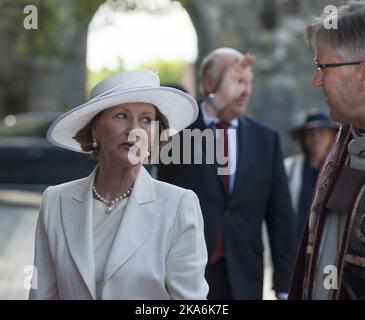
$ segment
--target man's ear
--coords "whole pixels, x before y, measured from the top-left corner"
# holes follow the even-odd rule
[[[203,88],[204,93],[208,94],[213,92],[215,88],[215,82],[208,76],[204,76],[202,80]]]
[[[358,66],[359,76],[359,89],[361,92],[365,92],[365,62],[363,62]]]

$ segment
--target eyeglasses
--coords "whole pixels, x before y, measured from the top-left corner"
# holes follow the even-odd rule
[[[316,66],[316,70],[318,71],[322,71],[327,68],[338,67],[352,65],[357,65],[362,63],[361,61],[357,62],[338,63],[330,64],[320,64],[315,58],[314,62]]]

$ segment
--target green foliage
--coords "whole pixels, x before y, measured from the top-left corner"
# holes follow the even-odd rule
[[[14,1],[6,1],[3,3],[2,12],[5,22],[4,27],[10,31],[14,38],[16,46],[17,53],[22,55],[35,53],[36,52],[41,52],[45,55],[50,55],[54,53],[52,50],[56,42],[53,36],[54,26],[58,23],[60,16],[62,10],[58,7],[56,2],[51,0],[35,0],[31,2],[23,0],[18,0]],[[34,30],[26,30],[23,26],[24,19],[28,16],[28,13],[24,13],[24,8],[30,4],[37,8],[38,29]]]
[[[144,63],[132,69],[146,69],[146,68],[157,71],[159,74],[161,84],[181,84],[184,71],[188,64],[188,62],[181,60],[172,61],[168,60],[163,60],[159,59],[154,61]],[[99,71],[92,71],[88,70],[87,79],[87,94],[89,94],[93,86],[99,82],[112,75],[116,73],[124,71],[125,69],[123,62],[121,59],[118,67],[112,70],[105,68]]]
[[[180,1],[176,0],[106,0],[106,4],[114,11],[124,11],[122,12],[131,11],[142,11],[147,12],[151,14],[162,14],[166,13],[173,7],[172,5]]]
[[[85,25],[89,24],[92,19],[92,18],[99,7],[99,6],[105,2],[105,0],[76,0],[78,1],[73,1],[72,4],[71,11],[75,18],[75,23],[76,23],[81,27],[85,26]]]
[[[26,16],[23,11],[24,7],[30,3],[26,0],[0,0],[0,7],[3,15],[1,23],[6,23],[7,27],[14,35],[18,54],[27,55],[38,55],[47,58],[58,56],[66,58],[70,52],[67,41],[62,38],[68,38],[79,32],[87,32],[87,27],[100,5],[105,4],[109,7],[111,11],[145,11],[151,13],[166,13],[171,8],[171,4],[179,1],[175,0],[87,0],[77,0],[61,5],[62,1],[48,0],[32,0],[31,4],[37,8],[38,14],[38,30],[25,30],[23,27],[23,21]],[[63,32],[63,37],[59,38]]]
[[[188,4],[189,4],[190,0],[178,0],[178,3],[179,1],[181,5],[185,8],[187,8]]]
[[[87,72],[87,84],[86,86],[87,94],[88,96],[91,91],[92,87],[98,83],[99,82],[116,73],[121,72],[125,70],[123,62],[122,58],[121,60],[120,58],[118,67],[112,70],[110,69],[105,68],[101,70],[97,71],[93,71],[89,70]]]
[[[161,83],[170,83],[181,84],[182,78],[184,71],[188,64],[188,62],[181,60],[172,61],[166,60],[157,59],[157,60],[150,62],[146,62],[137,67],[140,69],[147,68],[158,71]]]

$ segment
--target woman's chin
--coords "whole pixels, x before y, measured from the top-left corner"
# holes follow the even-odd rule
[[[131,151],[121,154],[120,157],[121,161],[123,161],[129,164],[130,165],[135,165],[139,164],[143,162],[144,159],[145,158],[140,156],[140,151],[134,151],[134,152],[130,150]]]
[[[131,161],[132,159],[133,161],[133,154],[123,148],[119,148],[118,150],[113,152],[113,154],[109,154],[109,159],[114,159],[113,162],[122,164],[126,166],[129,166],[133,164]]]

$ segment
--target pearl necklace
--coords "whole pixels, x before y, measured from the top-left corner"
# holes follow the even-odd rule
[[[124,193],[114,199],[110,200],[107,200],[100,195],[97,190],[95,186],[94,185],[92,189],[96,198],[103,203],[106,207],[105,211],[109,214],[110,212],[111,214],[112,210],[116,208],[120,201],[129,196],[132,191],[133,187],[134,186],[131,187]]]

